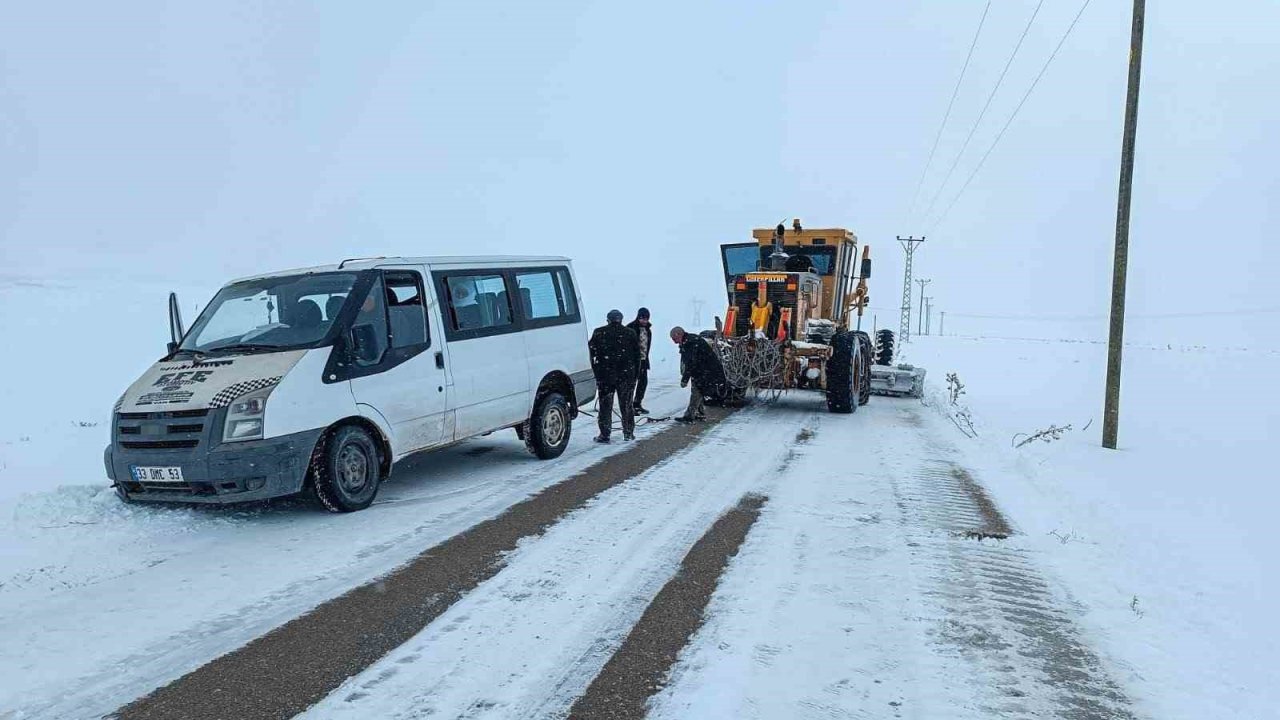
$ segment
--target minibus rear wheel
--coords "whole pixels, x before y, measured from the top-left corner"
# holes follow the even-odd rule
[[[558,392],[550,391],[539,396],[523,434],[526,445],[531,452],[540,459],[552,459],[561,456],[568,444],[572,428],[571,410],[565,396]]]
[[[314,495],[329,512],[354,512],[368,507],[376,495],[380,479],[380,458],[377,444],[365,429],[355,425],[343,425],[324,436],[313,455],[312,466]]]

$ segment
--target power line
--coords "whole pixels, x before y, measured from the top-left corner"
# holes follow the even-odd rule
[[[932,226],[930,232],[939,226],[978,173],[1034,90],[1052,62],[1080,19],[1091,0],[1085,0],[1080,9],[1037,75],[1008,119],[978,163],[968,177],[957,194]]]
[[[998,79],[960,149],[922,217],[927,218],[932,212],[947,183],[952,175],[996,95],[1005,78],[1045,0],[1040,0],[1028,21],[1013,51],[1007,61]]]
[[[950,99],[942,120],[937,132],[926,162],[914,191],[908,210],[908,220],[914,212],[919,195],[937,149],[939,142],[950,116],[962,82],[968,68],[991,5],[991,0],[988,0],[984,9]]]

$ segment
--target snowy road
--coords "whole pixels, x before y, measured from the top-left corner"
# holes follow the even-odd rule
[[[613,652],[690,547],[717,516],[735,504],[742,495],[767,483],[787,454],[787,443],[758,443],[752,432],[760,426],[789,439],[817,420],[816,406],[744,410],[710,431],[695,448],[606,493],[509,558],[505,571],[481,586],[415,638],[355,678],[305,715],[309,718],[364,718],[461,717],[528,718],[562,716]]]
[[[725,421],[680,456],[608,492],[511,556],[504,571],[475,590],[412,640],[351,680],[304,716],[308,718],[561,718],[612,654],[701,531],[746,492],[770,496],[757,527],[716,592],[706,625],[675,666],[670,687],[660,695],[653,717],[678,718],[907,717],[935,718],[1046,717],[1093,719],[1134,717],[1129,700],[1077,621],[1069,593],[1037,568],[1034,556],[1020,548],[1011,528],[974,476],[960,465],[943,420],[915,402],[883,400],[855,416],[831,416],[813,399],[799,394],[770,407],[755,408]]]
[[[570,450],[556,462],[537,462],[511,433],[501,433],[403,462],[370,510],[352,515],[331,516],[302,501],[246,510],[123,506],[106,487],[75,486],[31,498],[0,524],[6,554],[0,560],[0,677],[0,717],[47,718],[97,717],[237,647],[330,598],[391,570],[425,549],[499,513],[519,500],[627,447],[619,443],[604,448],[590,443],[594,420],[584,417],[577,423]],[[670,384],[652,390],[655,414],[662,415],[681,407],[685,394]]]
[[[916,401],[877,398],[855,416],[829,416],[820,398],[796,393],[775,404],[741,411],[706,432],[696,444],[600,493],[506,556],[499,571],[470,590],[406,642],[355,675],[304,714],[306,718],[491,718],[562,717],[606,664],[703,531],[747,492],[770,498],[711,600],[706,623],[674,661],[670,680],[654,699],[651,716],[660,718],[907,717],[1000,717],[1135,718],[1116,666],[1080,617],[1068,590],[1041,568],[1014,532],[1017,518],[1003,518],[952,445],[955,428]],[[177,678],[502,511],[536,492],[625,448],[592,448],[582,425],[569,456],[557,463],[528,463],[513,438],[489,438],[419,459],[399,470],[378,507],[354,516],[331,517],[300,506],[238,513],[120,508],[100,499],[88,501],[84,522],[31,532],[32,542],[60,531],[72,539],[63,564],[10,579],[0,590],[0,670],[9,678],[0,697],[0,718],[97,717]],[[667,388],[657,405],[664,410],[680,397]]]
[[[657,697],[654,718],[1064,718],[1079,719],[1132,718],[1135,714],[1078,618],[1068,591],[1037,568],[1035,555],[1022,549],[1018,538],[990,539],[1011,530],[974,477],[959,464],[946,421],[917,403],[880,401],[860,416],[856,440],[828,416],[817,427],[814,439],[800,449],[789,473],[766,489],[772,498],[739,556],[724,577],[709,610],[709,620],[681,658],[669,686]]]

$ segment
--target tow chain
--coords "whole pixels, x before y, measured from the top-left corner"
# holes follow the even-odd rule
[[[668,415],[659,417],[655,417],[648,415],[635,415],[635,425],[638,427],[649,424],[662,422],[671,420],[674,415]],[[611,429],[616,430],[622,430],[621,417],[621,413],[619,408],[615,407],[612,414],[615,421],[611,424]],[[591,412],[579,407],[579,413],[594,418],[598,418],[599,408],[599,396],[592,402],[595,412]]]

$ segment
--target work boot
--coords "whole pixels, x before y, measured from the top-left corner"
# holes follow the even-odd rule
[[[601,444],[609,444],[610,440],[609,436],[602,435],[598,435],[594,438],[594,442]]]
[[[674,421],[682,423],[692,423],[696,420],[694,417],[687,415],[682,415],[674,418],[673,417]]]
[[[633,433],[624,433],[623,438],[626,441],[634,441],[635,437]]]
[[[647,409],[638,405],[634,409],[634,414],[638,416],[643,415],[649,415],[650,411]]]

